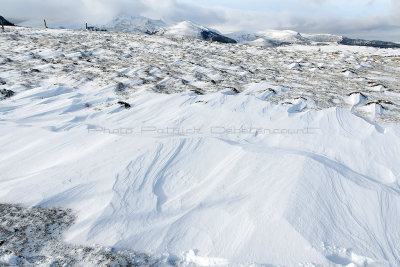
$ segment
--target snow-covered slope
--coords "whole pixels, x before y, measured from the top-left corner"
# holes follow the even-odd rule
[[[126,32],[131,32],[149,34],[163,34],[167,25],[161,20],[152,20],[148,18],[140,16],[132,16],[123,14],[114,18],[109,24],[104,26],[103,28],[113,31]]]
[[[81,32],[16,28],[2,35],[0,41],[0,64],[2,87],[16,93],[0,101],[0,201],[33,206],[70,208],[76,212],[76,222],[63,237],[72,244],[101,245],[132,249],[165,258],[165,264],[209,266],[213,265],[336,266],[395,266],[400,264],[398,224],[400,217],[400,167],[397,157],[400,146],[398,99],[400,93],[395,86],[400,73],[399,51],[346,47],[337,45],[318,48],[300,46],[272,49],[178,40],[163,36],[129,35],[117,33]],[[385,84],[383,91],[370,89],[372,82]],[[385,122],[380,121],[379,105],[386,107]],[[342,71],[344,65],[354,74],[347,77]],[[357,108],[369,108],[365,113],[358,113]],[[0,260],[9,254],[0,250]]]
[[[343,37],[338,35],[328,34],[302,34],[303,38],[305,38],[313,42],[320,42],[333,43],[337,43],[343,40]]]
[[[247,33],[241,32],[229,34],[228,36],[236,40],[240,43],[248,44],[252,45],[269,47],[272,46],[279,46],[285,44],[309,44],[311,41],[305,38],[299,33],[294,31],[286,30],[265,30],[267,31],[262,31],[254,33]]]
[[[179,23],[168,28],[166,32],[166,35],[173,36],[182,37],[201,38],[201,32],[209,29],[202,26],[198,25],[197,25],[189,21],[184,21]]]
[[[268,104],[252,96],[229,96],[219,93],[201,97],[189,94],[163,95],[144,93],[135,96],[129,103],[134,107],[127,111],[115,106],[101,112],[94,118],[86,108],[69,113],[73,106],[60,105],[66,99],[80,101],[75,92],[71,92],[44,98],[40,102],[52,100],[57,109],[39,109],[34,113],[28,113],[39,100],[33,101],[31,92],[16,99],[27,108],[18,110],[22,116],[13,117],[26,124],[43,112],[48,114],[36,119],[35,126],[25,127],[6,122],[2,132],[2,144],[11,156],[3,155],[3,186],[0,192],[3,201],[18,202],[43,206],[63,206],[78,210],[78,220],[66,236],[67,240],[74,243],[107,245],[159,254],[167,252],[181,257],[185,251],[198,250],[201,256],[224,258],[233,263],[266,263],[290,265],[315,262],[326,265],[330,263],[353,262],[353,255],[358,255],[358,262],[379,262],[383,264],[398,264],[397,227],[400,205],[396,155],[400,148],[398,127],[387,127],[383,134],[374,126],[344,110],[332,109],[321,112],[314,111],[293,116],[284,108]],[[251,127],[266,128],[244,134],[231,133],[227,131],[242,131]],[[81,94],[94,100],[93,93],[80,90]],[[172,126],[180,130],[180,134],[173,134]],[[244,114],[252,114],[251,122]],[[200,134],[192,134],[198,127]],[[329,144],[335,139],[334,147]],[[289,130],[298,134],[288,134]],[[369,160],[372,153],[374,161]]]
[[[295,44],[303,44],[307,43],[308,40],[305,38],[299,33],[294,31],[286,30],[278,31],[280,30],[270,30],[257,33],[267,39],[273,40],[281,42],[285,42]]]
[[[210,41],[215,41],[223,43],[236,43],[236,41],[228,37],[221,35],[218,31],[199,25],[193,23],[189,21],[184,21],[172,26],[171,26],[166,29],[165,35],[170,36],[184,38],[195,38]]]
[[[266,38],[259,38],[255,40],[247,43],[248,45],[260,47],[275,47],[280,45],[280,43],[275,41],[264,39]]]

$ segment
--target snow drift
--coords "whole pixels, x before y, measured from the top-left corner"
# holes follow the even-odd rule
[[[2,186],[0,192],[2,201],[25,203],[31,205],[69,207],[79,212],[77,222],[65,237],[70,242],[85,244],[100,244],[160,254],[167,252],[178,256],[189,250],[198,250],[201,256],[224,258],[233,263],[283,264],[290,265],[309,262],[328,263],[353,262],[350,256],[342,255],[342,249],[381,264],[398,264],[399,257],[397,228],[400,206],[400,192],[397,175],[400,171],[395,158],[400,147],[398,126],[386,127],[384,131],[345,110],[335,109],[292,115],[282,107],[266,103],[252,96],[228,96],[218,93],[201,97],[190,94],[166,95],[142,93],[133,98],[131,109],[113,113],[111,109],[92,119],[86,110],[67,112],[68,106],[58,105],[59,112],[45,110],[32,113],[27,112],[36,101],[19,111],[14,120],[27,123],[35,121],[31,127],[22,127],[11,122],[2,122],[2,146],[8,153],[2,155]],[[47,121],[55,120],[55,114],[60,114],[70,130],[57,130],[63,123],[56,128],[46,130]],[[57,103],[66,97],[74,98],[75,92],[50,97]],[[14,100],[18,102],[32,101],[28,93]],[[176,127],[176,134],[166,129]],[[192,134],[195,128],[199,129],[199,134]],[[251,120],[244,114],[252,114]],[[208,104],[195,103],[202,100]]]

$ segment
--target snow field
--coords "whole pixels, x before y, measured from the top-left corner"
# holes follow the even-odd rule
[[[224,45],[197,41],[187,42],[172,38],[115,33],[101,33],[17,28],[1,36],[0,78],[6,82],[3,86],[16,94],[0,101],[0,174],[0,201],[30,206],[70,208],[76,212],[76,221],[63,236],[67,243],[82,245],[98,245],[129,249],[177,260],[180,264],[213,265],[325,265],[387,266],[400,264],[398,224],[400,213],[399,166],[397,156],[400,149],[398,118],[398,62],[394,61],[397,51],[333,46],[317,48],[293,46],[276,49],[264,49],[238,45]],[[349,70],[357,76],[347,77],[342,70]],[[128,102],[131,108],[125,108],[119,101]],[[373,90],[379,83],[386,89]],[[298,64],[298,68],[289,68],[290,64]]]

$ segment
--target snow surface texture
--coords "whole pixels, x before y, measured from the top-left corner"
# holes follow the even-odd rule
[[[97,245],[139,251],[181,265],[224,265],[383,266],[400,265],[400,237],[398,223],[400,219],[400,197],[398,153],[400,149],[399,106],[399,50],[333,46],[315,47],[293,46],[267,49],[240,45],[224,45],[194,40],[187,42],[169,37],[149,36],[121,33],[9,28],[0,37],[0,73],[1,87],[16,93],[0,101],[0,202],[19,203],[28,206],[69,208],[76,212],[76,221],[64,235],[64,241],[77,246]]]
[[[250,47],[242,45],[224,45],[196,40],[187,41],[170,38],[122,33],[94,33],[52,30],[34,32],[18,28],[3,35],[4,51],[0,56],[0,66],[4,70],[0,81],[5,82],[4,88],[8,90],[19,91],[31,88],[38,88],[43,82],[49,85],[53,82],[57,85],[88,86],[111,86],[127,97],[131,93],[144,88],[150,88],[157,92],[170,93],[192,90],[198,93],[213,92],[224,90],[243,91],[248,84],[267,81],[263,89],[274,94],[266,94],[271,102],[290,105],[304,109],[321,109],[331,107],[352,107],[352,112],[373,119],[395,121],[399,120],[399,102],[400,94],[399,85],[400,65],[399,50],[392,49],[388,50],[333,45],[319,48],[310,46],[291,46],[278,49],[267,49]],[[353,94],[362,94],[367,98],[364,103],[348,103]],[[52,90],[69,90],[72,88],[56,88]],[[279,87],[276,91],[272,86]]]

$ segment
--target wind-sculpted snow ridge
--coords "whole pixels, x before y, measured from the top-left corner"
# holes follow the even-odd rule
[[[195,40],[189,42],[169,37],[123,33],[8,28],[0,37],[0,87],[13,92],[0,100],[0,202],[44,208],[43,213],[55,206],[74,211],[75,223],[60,224],[67,231],[56,241],[69,249],[79,247],[107,247],[117,251],[140,251],[158,263],[194,266],[400,266],[400,256],[398,223],[400,219],[400,166],[397,161],[400,148],[399,106],[399,51],[334,45],[317,47],[295,45],[282,48],[260,48],[234,44],[225,45]],[[42,254],[47,260],[59,256],[55,250]]]

